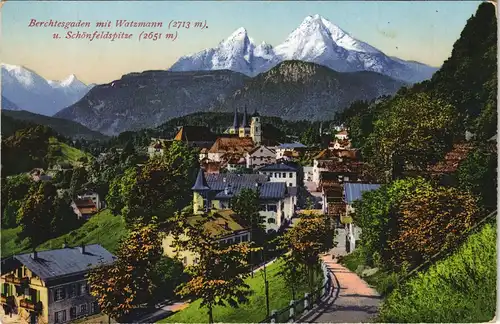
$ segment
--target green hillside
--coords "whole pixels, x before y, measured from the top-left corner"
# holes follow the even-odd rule
[[[49,151],[51,155],[49,158],[50,163],[54,164],[57,163],[68,163],[74,166],[78,166],[81,164],[80,159],[85,158],[89,159],[89,160],[93,159],[93,156],[80,150],[70,146],[68,144],[61,142],[54,137],[49,138]]]
[[[438,322],[464,323],[471,322],[486,322],[492,320],[495,315],[496,303],[497,254],[496,249],[497,235],[496,224],[486,224],[481,231],[470,236],[460,249],[450,257],[438,262],[428,270],[422,273],[391,293],[382,306],[378,320],[385,323]]]
[[[74,139],[82,138],[89,140],[104,140],[108,137],[96,131],[93,131],[82,125],[76,122],[64,119],[46,116],[33,113],[26,111],[20,111],[2,110],[2,119],[7,116],[17,121],[22,121],[28,123],[42,125],[50,127],[63,136]],[[2,120],[2,135],[4,135],[4,124]]]
[[[77,246],[83,243],[88,244],[98,243],[111,252],[115,251],[118,245],[119,241],[126,234],[125,223],[122,217],[112,215],[109,210],[104,210],[95,215],[81,227],[69,233],[52,239],[42,244],[37,250],[45,250],[61,248],[65,241],[68,246]],[[26,241],[16,242],[17,235],[20,230],[20,226],[15,228],[1,230],[1,254],[2,258],[13,254],[26,253],[31,251]]]

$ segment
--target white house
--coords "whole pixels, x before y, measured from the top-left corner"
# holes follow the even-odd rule
[[[270,182],[283,182],[289,187],[297,187],[298,170],[294,167],[283,163],[278,163],[280,164],[275,164],[267,165],[258,169],[258,174],[268,175]]]
[[[99,210],[102,208],[102,202],[101,202],[99,194],[95,192],[91,191],[87,191],[79,194],[77,194],[77,199],[83,200],[88,199],[92,200],[92,201],[95,205],[98,211]]]
[[[296,188],[287,187],[285,183],[269,181],[268,177],[261,174],[206,174],[200,170],[197,177],[195,184],[192,188],[193,192],[193,209],[195,214],[202,214],[210,210],[220,210],[231,209],[231,202],[233,198],[239,194],[242,189],[253,189],[259,191],[260,203],[260,215],[265,218],[266,231],[277,230],[287,225],[293,216],[296,197]]]
[[[248,152],[245,156],[247,168],[257,168],[261,166],[269,164],[276,163],[276,152],[272,149],[268,147],[261,145]]]
[[[362,199],[362,193],[368,191],[377,190],[382,186],[379,184],[353,183],[344,183],[343,190],[344,188],[344,197],[346,205],[346,216],[349,216],[356,211],[353,207],[354,201]],[[359,239],[360,233],[360,228],[357,228],[352,222],[347,225],[347,240],[349,244],[348,251],[351,252],[355,249],[355,242]]]
[[[297,149],[298,148],[306,148],[306,146],[300,143],[296,142],[294,143],[287,143],[281,144],[275,148],[276,154],[276,159],[279,160],[284,158],[284,153],[287,152],[291,152]]]
[[[341,131],[336,134],[335,133],[335,138],[341,140],[349,139],[348,138],[348,134],[347,130],[343,130]]]

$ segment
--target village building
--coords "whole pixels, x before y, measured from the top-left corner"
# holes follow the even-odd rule
[[[335,171],[336,167],[339,165],[347,164],[358,160],[358,150],[334,150],[324,149],[317,155],[313,159],[313,174],[312,181],[319,187],[320,176],[322,172],[331,171]]]
[[[240,193],[242,189],[258,190],[260,202],[260,215],[265,218],[265,223],[266,231],[277,231],[281,228],[288,225],[295,212],[296,188],[288,188],[284,182],[270,182],[268,176],[260,174],[206,174],[200,169],[195,183],[192,188],[193,192],[193,210],[195,214],[203,214],[212,211],[226,210],[232,208],[232,199]]]
[[[246,167],[253,169],[269,164],[276,163],[276,152],[272,149],[266,146],[261,145],[256,147],[250,151],[246,153],[245,157],[246,163]]]
[[[148,155],[151,157],[158,156],[162,156],[170,145],[171,141],[171,140],[159,138],[151,138],[151,143],[148,147]]]
[[[220,210],[208,214],[191,216],[186,220],[190,226],[198,226],[200,222],[203,223],[204,229],[212,236],[214,240],[222,244],[237,244],[241,242],[251,241],[250,225],[246,223],[231,210]],[[192,265],[198,263],[199,256],[190,251],[176,249],[174,245],[174,238],[171,234],[167,234],[162,240],[163,253],[169,257],[178,259],[186,266]],[[190,238],[185,234],[180,237],[181,240],[187,240]]]
[[[297,150],[298,149],[302,149],[306,148],[306,146],[300,143],[296,142],[294,143],[284,143],[279,145],[275,147],[276,155],[276,159],[279,160],[283,159],[285,156],[285,152],[293,152]]]
[[[203,149],[209,149],[214,143],[216,139],[216,134],[212,133],[209,127],[201,126],[182,126],[174,137],[174,141],[181,141],[188,145],[192,147]]]
[[[98,193],[90,190],[83,190],[79,192],[76,194],[77,199],[83,200],[90,199],[94,204],[98,211],[99,210],[103,208],[103,203]]]
[[[342,130],[335,134],[335,138],[339,140],[344,140],[348,139],[348,134],[347,130],[343,129],[345,130]]]
[[[29,172],[29,175],[33,181],[37,182],[42,181],[48,181],[52,180],[52,176],[49,175],[45,173],[43,169],[39,168],[36,168]]]
[[[298,170],[296,167],[283,163],[273,164],[267,165],[258,169],[258,173],[269,177],[269,181],[274,182],[281,182],[285,183],[289,187],[297,187],[299,183],[298,182]]]
[[[344,198],[346,206],[346,211],[345,218],[351,218],[351,216],[355,211],[353,204],[356,201],[361,199],[363,192],[371,191],[379,189],[382,186],[379,184],[355,183],[343,183],[344,194]],[[346,245],[348,252],[352,252],[355,248],[355,243],[359,238],[361,229],[355,226],[355,224],[351,221],[347,221],[346,223],[348,231],[347,236],[347,240]]]
[[[235,155],[233,154],[238,154],[243,157],[254,148],[254,143],[252,139],[248,137],[238,138],[240,137],[219,137],[208,151],[207,157],[209,161],[216,162],[221,162],[228,161],[223,158],[225,157],[229,157],[228,154]]]
[[[99,208],[97,207],[95,202],[90,198],[86,198],[84,199],[75,199],[72,201],[70,206],[72,207],[74,213],[77,215],[78,219],[88,219],[90,218],[98,212]]]
[[[348,139],[341,139],[335,138],[334,140],[330,142],[328,148],[331,150],[342,150],[351,149],[351,141]]]
[[[99,313],[99,307],[94,297],[89,294],[89,288],[85,277],[89,270],[96,266],[111,264],[115,261],[115,257],[100,245],[93,244],[74,248],[66,247],[60,249],[36,252],[11,256],[3,260],[1,264],[2,272],[0,277],[1,291],[1,301],[3,308],[3,316],[12,316],[17,323],[26,323],[51,324],[68,323],[77,319]]]

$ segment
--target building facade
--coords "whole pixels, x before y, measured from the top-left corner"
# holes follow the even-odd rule
[[[272,164],[276,163],[276,152],[270,148],[262,145],[255,148],[246,154],[245,158],[246,162],[246,167],[254,169],[268,164]]]
[[[288,188],[284,182],[270,182],[268,176],[260,174],[206,174],[200,169],[195,183],[192,188],[193,192],[193,209],[195,214],[202,214],[207,213],[212,210],[215,211],[232,209],[231,200],[240,193],[242,189],[247,189],[258,190],[260,201],[260,213],[265,219],[266,231],[276,231],[282,227],[287,225],[293,216],[297,192],[296,188]]]
[[[3,316],[14,317],[20,323],[41,324],[66,323],[84,317],[99,313],[100,311],[94,297],[89,294],[89,288],[86,281],[85,276],[92,267],[102,264],[112,264],[116,258],[101,246],[95,244],[86,246],[45,251],[35,252],[28,254],[15,255],[2,261],[2,273],[0,278],[1,288],[1,301],[3,308]]]
[[[241,221],[231,210],[224,210],[196,216],[192,216],[188,218],[188,224],[192,226],[197,226],[201,223],[205,228],[213,237],[214,240],[222,244],[235,244],[252,240],[251,239],[250,226]],[[199,258],[197,254],[191,251],[184,250],[180,251],[174,246],[174,236],[165,234],[162,240],[162,246],[164,255],[180,260],[185,266],[196,264]],[[188,236],[185,234],[178,239],[183,240],[189,240]]]

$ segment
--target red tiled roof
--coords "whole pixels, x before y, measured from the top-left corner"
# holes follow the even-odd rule
[[[447,153],[443,159],[443,160],[429,167],[428,167],[427,171],[434,173],[451,173],[456,171],[461,161],[466,158],[467,154],[473,149],[473,145],[468,143],[463,143],[459,144],[455,144],[450,152]]]
[[[254,148],[254,144],[252,139],[247,137],[243,138],[229,137],[219,137],[210,149],[208,153],[245,153],[250,151]]]

